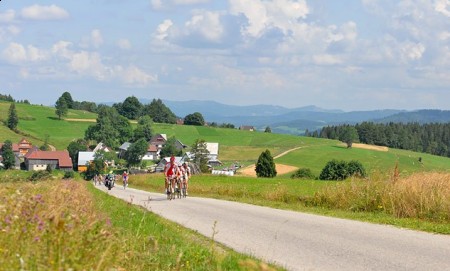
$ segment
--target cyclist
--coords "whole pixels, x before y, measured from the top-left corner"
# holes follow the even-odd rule
[[[128,171],[124,171],[122,175],[123,181],[123,185],[125,190],[128,185],[128,180],[129,176],[127,172]]]
[[[189,167],[187,162],[184,162],[182,166],[183,172],[184,173],[183,180],[186,186],[186,195],[188,195],[188,184],[191,174],[191,172],[190,167]]]
[[[165,193],[167,194],[168,192],[173,193],[174,193],[174,190],[176,179],[178,168],[175,162],[175,157],[173,156],[170,157],[170,162],[165,165],[164,173],[165,175]],[[172,191],[168,191],[168,183],[171,182],[172,184]]]

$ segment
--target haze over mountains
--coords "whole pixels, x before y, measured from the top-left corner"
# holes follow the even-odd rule
[[[313,105],[295,108],[286,108],[281,106],[267,105],[238,106],[234,105],[227,105],[212,101],[176,101],[162,100],[177,116],[183,117],[194,112],[200,112],[208,122],[225,123],[231,123],[238,127],[242,125],[251,125],[256,127],[257,129],[262,130],[267,126],[271,127],[272,131],[278,133],[301,134],[307,129],[311,131],[319,129],[323,126],[341,124],[345,123],[352,124],[359,123],[364,121],[383,122],[417,122],[421,123],[440,122],[450,122],[450,111],[436,110],[424,110],[412,111],[388,109],[380,110],[346,112],[336,109],[324,109]],[[145,100],[140,101],[144,103],[148,103],[151,101]]]
[[[360,123],[366,121],[383,123],[394,122],[401,122],[405,123],[416,122],[421,124],[428,123],[445,123],[450,122],[450,110],[425,109],[412,111],[393,109],[386,109],[362,111],[352,111],[348,112],[338,109],[325,109],[312,105],[295,108],[287,108],[282,106],[270,105],[259,105],[241,106],[224,104],[214,101],[202,101],[198,100],[184,101],[178,101],[162,100],[164,104],[172,110],[177,116],[182,117],[199,111],[207,122],[215,122],[219,124],[226,123],[230,123],[238,127],[244,125],[254,126],[258,130],[263,131],[268,125],[274,133],[279,133],[302,135],[306,129],[310,131],[314,131],[328,125],[351,124]],[[141,103],[145,104],[152,103],[150,99],[138,99]],[[113,105],[112,101],[104,104]]]

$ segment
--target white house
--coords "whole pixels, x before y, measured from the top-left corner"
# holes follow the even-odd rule
[[[216,143],[206,142],[206,148],[209,152],[208,158],[210,159],[208,160],[218,160],[219,150],[219,143]]]

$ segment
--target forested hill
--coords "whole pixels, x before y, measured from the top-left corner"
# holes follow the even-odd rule
[[[391,122],[386,124],[369,122],[365,122],[352,126],[348,125],[330,126],[325,127],[318,133],[312,135],[324,138],[343,140],[348,129],[356,129],[359,142],[368,144],[372,144],[394,148],[410,150],[428,153],[436,155],[450,157],[450,122],[446,123],[430,123],[426,124],[410,123],[395,123]]]
[[[450,123],[450,110],[417,110],[419,111],[407,112],[402,112],[376,120],[375,122],[386,123],[392,122],[399,123],[414,123],[414,122],[422,124],[429,123]]]

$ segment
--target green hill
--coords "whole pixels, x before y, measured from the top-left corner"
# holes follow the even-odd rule
[[[209,142],[218,142],[220,146],[219,157],[220,161],[240,161],[247,165],[256,161],[261,152],[267,149],[275,156],[293,148],[302,147],[276,160],[275,162],[293,166],[310,168],[317,175],[326,163],[331,159],[360,160],[369,172],[377,171],[384,172],[392,171],[398,160],[400,172],[406,174],[419,171],[450,171],[450,159],[442,157],[408,151],[391,149],[385,152],[354,148],[350,149],[343,147],[339,141],[282,134],[242,131],[235,129],[161,124],[155,123],[153,127],[154,133],[165,133],[169,137],[174,136],[185,144],[190,146],[198,139],[203,139]],[[27,138],[35,145],[42,145],[46,135],[49,135],[49,143],[60,150],[65,149],[72,140],[84,137],[84,132],[87,128],[96,118],[96,114],[84,111],[70,110],[66,118],[72,121],[60,120],[56,117],[54,108],[36,105],[16,104],[16,108],[19,116],[19,123],[18,128],[22,134],[17,134],[11,131],[5,125],[0,125],[0,142],[9,139],[16,143],[23,137]],[[0,101],[0,115],[2,120],[7,118],[10,103]],[[418,157],[422,157],[423,164],[418,162]]]

